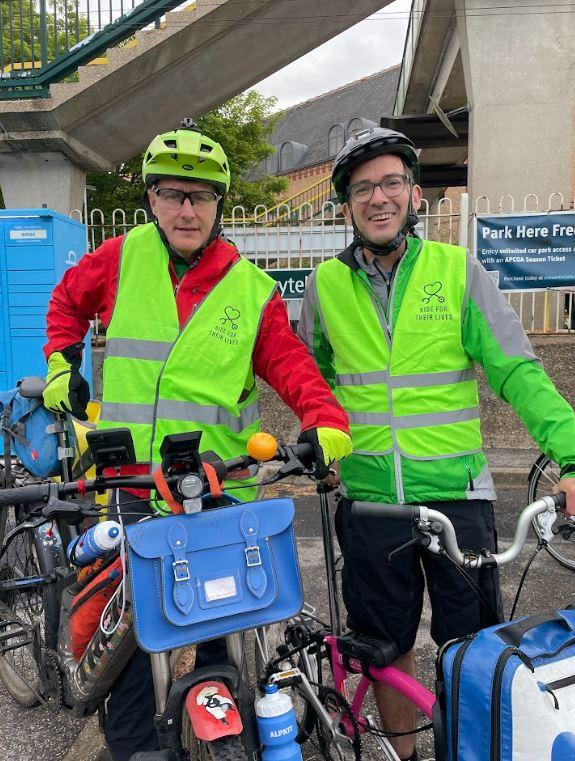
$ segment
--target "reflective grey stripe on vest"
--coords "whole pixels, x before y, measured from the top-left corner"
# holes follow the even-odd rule
[[[158,361],[165,362],[173,346],[173,342],[168,342],[123,338],[112,338],[106,341],[106,357],[115,357]]]
[[[396,429],[403,429],[451,424],[475,419],[479,417],[479,408],[478,406],[458,410],[441,413],[433,413],[399,416],[393,416],[393,427]],[[381,426],[390,425],[391,421],[389,413],[350,412],[347,413],[351,424],[364,425],[376,425]]]
[[[479,418],[479,407],[476,406],[443,413],[433,413],[399,416],[393,418],[393,427],[396,429],[403,429],[451,424],[472,420]]]
[[[235,433],[239,433],[259,419],[259,403],[255,402],[242,410],[238,418],[223,408],[210,405],[201,405],[189,402],[170,400],[159,400],[157,407],[157,417],[166,420],[189,420],[208,425],[221,425],[225,426]]]
[[[348,416],[350,424],[365,425],[390,426],[390,417],[388,413],[380,413],[358,412],[348,411]]]
[[[336,375],[336,386],[360,386],[386,383],[389,378],[389,372],[385,370],[383,371],[372,371],[361,373],[340,374]]]
[[[101,421],[143,424],[152,424],[154,416],[154,404],[118,403],[103,402],[100,417]]]
[[[222,408],[210,405],[200,405],[188,402],[169,400],[159,400],[156,412],[157,417],[168,420],[187,420],[208,425],[224,425],[235,433],[239,433],[259,419],[259,405],[257,401],[241,411],[238,418]],[[150,424],[154,423],[154,405],[126,403],[102,403],[101,421],[131,423]]]
[[[390,386],[394,388],[420,387],[450,384],[472,380],[476,377],[474,368],[468,368],[464,370],[451,371],[439,373],[415,374],[389,377],[388,371],[373,371],[361,373],[340,374],[336,375],[336,386],[362,386],[389,382]]]

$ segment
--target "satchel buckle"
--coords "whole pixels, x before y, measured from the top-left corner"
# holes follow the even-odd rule
[[[176,582],[190,581],[189,565],[187,559],[180,559],[173,562],[174,576]]]
[[[244,551],[248,568],[254,567],[262,565],[260,550],[259,546],[255,545],[255,546],[246,547]]]

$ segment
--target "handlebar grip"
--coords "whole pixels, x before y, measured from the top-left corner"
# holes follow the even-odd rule
[[[49,493],[49,484],[33,484],[17,488],[5,489],[0,489],[0,505],[25,504],[30,504],[37,501],[42,501]]]
[[[552,497],[555,504],[560,510],[564,510],[566,507],[566,496],[565,492],[558,492],[557,494],[553,494]]]
[[[351,513],[352,517],[367,517],[390,518],[408,520],[412,520],[419,516],[419,507],[410,505],[401,505],[384,503],[366,502],[357,502],[353,501],[351,508]]]

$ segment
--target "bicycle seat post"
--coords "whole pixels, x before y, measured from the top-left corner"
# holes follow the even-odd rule
[[[320,507],[322,527],[322,534],[328,589],[328,597],[330,616],[330,625],[331,631],[335,636],[339,636],[342,630],[341,626],[338,595],[336,580],[335,561],[333,542],[333,532],[330,514],[328,492],[320,488],[322,484],[318,484],[318,490],[320,497]]]

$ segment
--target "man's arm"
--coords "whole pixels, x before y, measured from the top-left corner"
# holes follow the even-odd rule
[[[84,255],[77,265],[66,270],[60,282],[55,286],[50,299],[46,319],[46,330],[48,341],[44,348],[46,359],[55,352],[83,341],[92,319],[98,314],[104,325],[108,323],[116,293],[118,267],[122,237],[106,240],[94,253]]]
[[[463,324],[463,345],[470,356],[484,368],[488,384],[498,396],[511,405],[541,450],[562,467],[575,463],[575,415],[571,407],[558,392],[535,355],[527,336],[516,314],[480,263],[469,256],[469,289]]]

